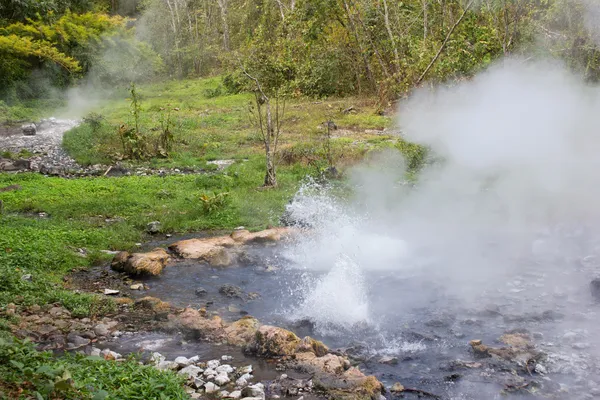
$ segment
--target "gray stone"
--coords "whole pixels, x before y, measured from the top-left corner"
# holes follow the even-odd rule
[[[258,383],[257,384],[250,386],[245,387],[242,391],[242,396],[245,397],[259,398],[264,400],[265,398],[264,386],[262,384]]]
[[[226,374],[219,374],[214,380],[215,383],[221,386],[226,384],[230,382],[230,380]]]
[[[178,372],[179,374],[187,376],[189,378],[194,378],[198,376],[202,371],[202,369],[201,368],[194,365],[188,365],[188,366],[182,369]],[[177,362],[174,363],[177,364]]]
[[[99,324],[94,327],[94,331],[96,335],[101,336],[106,336],[110,334],[110,332],[108,326],[104,324]]]
[[[32,136],[36,135],[37,131],[36,125],[32,123],[28,124],[25,124],[21,126],[22,131],[24,135],[28,136]]]
[[[156,234],[160,232],[161,223],[158,221],[153,221],[147,224],[147,232],[151,234]]]
[[[160,370],[177,370],[178,366],[178,364],[174,362],[170,361],[166,361],[162,360],[164,361],[159,361],[156,366],[157,369]]]
[[[242,298],[244,293],[242,289],[236,286],[228,284],[225,284],[219,288],[219,293],[226,296],[226,297],[235,298]]]
[[[193,382],[192,382],[191,386],[197,389],[201,389],[206,383],[206,382],[199,378],[194,378]]]
[[[228,374],[233,372],[234,370],[230,365],[226,364],[219,366],[214,370],[218,373],[216,374],[221,374],[223,373]]]
[[[189,360],[188,358],[181,356],[180,356],[175,358],[174,362],[178,364],[181,368],[191,365],[193,362]]]
[[[74,332],[72,332],[67,335],[68,348],[69,347],[70,349],[77,348],[90,344],[90,339],[85,338]]]
[[[232,399],[237,399],[241,398],[241,392],[240,390],[236,390],[231,392],[226,396],[224,397]]]
[[[198,287],[195,291],[196,296],[201,297],[205,296],[207,294],[207,290],[202,287]]]
[[[211,360],[207,362],[207,368],[209,369],[213,369],[213,370],[220,366],[220,361],[218,360]]]
[[[32,281],[32,275],[30,274],[26,274],[21,277],[21,280],[26,281]]]
[[[207,394],[213,393],[221,389],[220,388],[220,387],[215,384],[211,382],[209,382],[204,385],[205,390]]]

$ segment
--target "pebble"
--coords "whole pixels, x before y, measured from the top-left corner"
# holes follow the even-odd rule
[[[233,357],[232,356],[224,355],[221,357],[222,362],[223,361],[229,361],[233,360]]]

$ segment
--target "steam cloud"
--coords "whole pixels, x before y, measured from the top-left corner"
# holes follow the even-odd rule
[[[439,160],[424,169],[415,188],[404,181],[403,162],[397,155],[386,154],[351,173],[356,195],[350,202],[340,202],[319,188],[308,185],[298,195],[290,210],[298,219],[310,222],[317,229],[290,253],[300,267],[323,273],[320,283],[309,288],[308,300],[299,307],[299,313],[308,315],[323,326],[336,325],[347,328],[359,321],[378,324],[388,317],[390,312],[401,313],[421,304],[429,304],[443,294],[472,307],[483,306],[510,295],[511,312],[516,313],[555,308],[557,294],[568,293],[575,299],[590,303],[586,284],[593,275],[600,249],[598,222],[600,215],[600,174],[597,169],[600,146],[600,91],[583,83],[559,63],[510,59],[500,63],[468,82],[456,86],[419,91],[400,107],[399,122],[407,139],[429,147]],[[350,257],[357,267],[351,270],[351,278],[340,279],[339,257]],[[415,290],[402,282],[414,276],[423,287]],[[353,289],[361,303],[337,300],[352,297]],[[315,296],[328,305],[319,308],[314,300]],[[348,285],[360,281],[354,289]]]

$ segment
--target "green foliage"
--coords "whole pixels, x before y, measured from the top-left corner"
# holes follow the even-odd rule
[[[217,211],[221,210],[227,205],[229,198],[229,192],[212,193],[206,193],[202,194],[199,198],[201,202],[203,210],[207,214],[211,214]]]
[[[125,362],[106,361],[100,357],[67,354],[57,359],[49,352],[37,352],[32,344],[15,339],[5,334],[0,333],[0,374],[2,382],[1,390],[8,391],[3,395],[9,398],[36,398],[85,399],[95,400],[102,399],[134,398],[157,399],[187,399],[188,395],[183,390],[183,378],[171,372],[161,372],[150,366],[141,366],[133,356]]]

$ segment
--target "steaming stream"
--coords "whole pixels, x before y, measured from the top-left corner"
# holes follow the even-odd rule
[[[472,339],[482,339],[486,344],[498,347],[497,337],[510,331],[528,332],[537,347],[548,355],[530,378],[539,380],[557,399],[587,399],[600,395],[598,316],[600,308],[590,293],[589,282],[600,273],[600,174],[595,167],[600,148],[599,90],[585,85],[556,65],[528,64],[510,59],[461,86],[417,93],[401,107],[400,122],[409,140],[428,146],[440,160],[423,169],[416,184],[405,182],[403,160],[394,154],[383,154],[351,172],[352,197],[335,196],[336,188],[307,183],[287,209],[293,218],[312,228],[293,244],[253,248],[246,265],[220,270],[189,262],[166,270],[148,293],[184,305],[208,306],[234,318],[246,312],[266,322],[288,327],[300,335],[310,334],[361,359],[363,368],[389,385],[396,381],[453,399],[525,398],[522,394],[499,394],[506,384],[518,379],[501,364],[492,369],[455,368],[457,360],[477,362],[467,343]],[[239,285],[246,292],[259,292],[262,298],[249,302],[222,298],[217,289],[224,283]],[[208,291],[207,297],[200,299],[193,292],[200,285]],[[381,363],[383,356],[396,358],[395,362]]]

